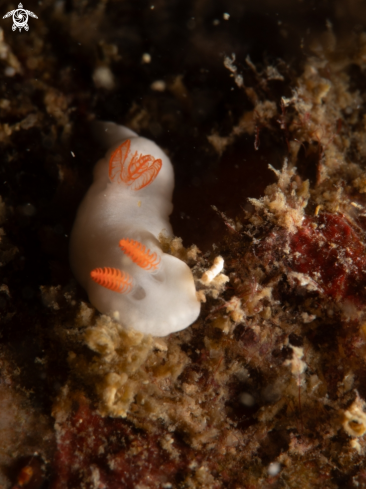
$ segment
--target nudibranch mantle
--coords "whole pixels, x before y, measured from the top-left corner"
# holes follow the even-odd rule
[[[70,262],[74,275],[87,292],[91,303],[101,312],[109,315],[124,325],[146,334],[164,336],[187,327],[197,319],[200,309],[192,274],[188,266],[182,261],[162,251],[158,238],[160,233],[173,237],[169,216],[172,211],[172,196],[174,185],[174,172],[169,158],[154,142],[139,136],[127,128],[111,123],[98,122],[95,126],[98,138],[109,147],[105,157],[98,161],[94,170],[94,179],[78,210],[70,239]]]

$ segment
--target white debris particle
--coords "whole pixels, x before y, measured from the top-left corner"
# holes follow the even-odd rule
[[[13,67],[9,66],[7,67],[6,67],[4,71],[5,75],[6,76],[11,77],[15,75],[16,71]]]
[[[236,59],[236,57],[235,53],[232,53],[232,55],[230,59],[227,55],[224,59],[224,66],[233,74],[230,76],[234,76],[235,82],[238,87],[242,87],[244,84],[244,80],[242,76],[243,75],[238,74],[236,65],[234,63]]]
[[[101,66],[97,68],[96,68],[93,74],[93,81],[97,88],[103,88],[109,90],[113,89],[115,85],[113,74],[109,68],[109,67],[105,66]]]
[[[150,86],[151,89],[155,91],[164,92],[166,88],[166,83],[162,80],[155,80]]]
[[[233,52],[231,58],[227,56],[224,59],[224,65],[227,69],[233,73],[235,73],[237,72],[237,68],[234,63],[236,59],[236,56]]]
[[[350,442],[350,444],[351,448],[357,451],[360,456],[362,452],[362,449],[361,444],[360,444],[358,439],[357,438],[353,438]]]
[[[304,355],[304,351],[302,347],[298,347],[290,345],[293,351],[293,356],[291,360],[284,361],[284,365],[289,366],[291,367],[291,371],[293,375],[298,376],[304,372],[306,370],[307,366],[305,362],[302,359]]]
[[[147,64],[151,62],[151,55],[148,53],[144,53],[142,56],[142,63],[143,63]]]
[[[281,468],[281,467],[280,463],[276,462],[272,462],[274,463],[270,463],[267,469],[268,473],[270,476],[274,476],[278,474],[280,472]]]
[[[244,392],[240,394],[239,399],[242,404],[248,407],[254,406],[255,402],[255,401],[254,397],[250,394],[246,392]]]
[[[224,264],[224,260],[221,256],[217,256],[214,260],[212,267],[203,274],[201,280],[204,284],[208,284],[222,271]]]

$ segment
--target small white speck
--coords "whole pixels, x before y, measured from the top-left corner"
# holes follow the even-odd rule
[[[214,19],[212,23],[215,27],[216,26],[220,24],[220,21],[218,19]]]
[[[149,9],[154,10],[155,6],[153,5],[149,7],[151,8]]]
[[[161,92],[165,91],[166,87],[166,83],[162,80],[155,80],[150,86],[151,89],[155,91],[159,91]]]
[[[151,55],[148,53],[144,53],[142,56],[142,63],[147,64],[151,62]]]
[[[255,401],[254,397],[250,394],[246,392],[244,392],[240,394],[239,399],[242,404],[248,407],[252,407],[255,403]]]
[[[230,14],[228,13],[223,13],[223,19],[225,20],[229,20],[230,18]]]
[[[115,84],[113,74],[109,68],[110,67],[104,66],[100,66],[94,70],[93,77],[94,84],[99,88],[103,88],[109,90],[113,89]]]
[[[71,151],[72,158],[73,157],[75,157],[75,155],[73,151]]]
[[[11,77],[15,75],[16,71],[13,67],[9,66],[5,68],[4,72],[6,76]]]
[[[274,463],[270,463],[267,469],[268,473],[270,476],[274,476],[278,474],[280,472],[281,468],[281,467],[280,463],[276,462],[272,462]]]

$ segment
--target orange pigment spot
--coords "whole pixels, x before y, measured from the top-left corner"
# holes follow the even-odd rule
[[[146,249],[146,246],[139,242],[131,239],[122,239],[119,243],[120,247],[125,254],[130,257],[132,261],[140,267],[144,269],[153,271],[157,270],[161,260],[158,256],[156,252],[152,252],[148,249]]]
[[[23,467],[18,477],[18,485],[21,486],[27,485],[28,483],[31,479],[33,475],[33,470],[31,466],[26,466],[24,467]]]
[[[118,269],[107,267],[102,268],[97,268],[91,271],[90,275],[93,281],[102,286],[110,290],[120,293],[127,293],[131,291],[132,285],[132,280],[128,273],[122,271]]]
[[[111,155],[109,163],[109,177],[112,182],[120,183],[124,182],[134,190],[139,190],[147,186],[155,180],[162,166],[162,159],[156,159],[151,155],[139,155],[137,151],[131,156],[130,151],[130,147],[131,141],[128,139],[117,148]]]

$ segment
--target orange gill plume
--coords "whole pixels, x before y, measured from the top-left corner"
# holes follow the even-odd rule
[[[122,293],[128,293],[132,288],[132,279],[129,274],[118,269],[107,267],[102,268],[97,268],[91,271],[90,275],[93,281],[102,286],[115,292]]]
[[[147,186],[155,180],[162,166],[162,159],[156,159],[151,155],[139,155],[137,151],[130,157],[130,149],[131,141],[129,138],[117,148],[111,155],[109,163],[109,177],[112,182],[120,183],[124,182],[134,190],[139,190]],[[131,160],[127,163],[128,157]]]
[[[158,256],[156,252],[152,252],[148,249],[146,249],[146,246],[139,242],[128,238],[120,240],[119,245],[122,250],[126,255],[130,257],[132,261],[140,267],[146,270],[155,271],[157,270],[161,260]]]

